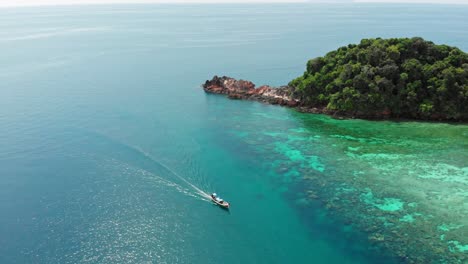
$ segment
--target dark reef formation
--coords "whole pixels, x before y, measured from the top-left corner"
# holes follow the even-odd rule
[[[318,58],[308,61],[306,70],[303,75],[293,80],[286,86],[277,87],[263,86],[256,88],[252,81],[238,80],[226,76],[222,77],[215,76],[203,85],[204,90],[210,93],[225,94],[232,99],[246,99],[298,108],[300,112],[323,113],[338,117],[373,119],[397,119],[401,118],[442,121],[468,121],[468,54],[457,48],[444,45],[438,45],[420,38],[378,39],[363,39],[359,45],[351,44]]]

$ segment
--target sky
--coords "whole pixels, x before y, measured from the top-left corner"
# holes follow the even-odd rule
[[[332,0],[325,1],[327,0],[0,0],[0,7],[13,6],[51,5],[89,4],[98,4],[121,3],[285,3],[318,2],[341,2],[345,3],[356,2],[365,2],[382,3],[386,2],[403,3],[425,3],[448,4],[468,4],[468,0]]]

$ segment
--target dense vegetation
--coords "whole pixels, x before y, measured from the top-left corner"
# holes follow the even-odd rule
[[[420,38],[378,39],[363,39],[360,44],[356,45],[351,44],[329,53],[324,57],[315,58],[307,62],[307,71],[300,77],[290,82],[290,86],[294,88],[293,96],[300,99],[306,106],[325,107],[330,110],[364,116],[373,116],[385,115],[393,117],[405,117],[429,119],[445,119],[468,120],[468,54],[457,48],[444,45],[438,45]]]

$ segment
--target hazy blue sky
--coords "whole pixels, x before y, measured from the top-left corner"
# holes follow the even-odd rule
[[[95,4],[118,3],[234,3],[244,3],[261,2],[265,3],[282,2],[322,2],[386,2],[409,3],[434,3],[445,4],[449,3],[456,4],[468,4],[468,0],[327,0],[329,1],[323,0],[0,0],[0,6],[10,6],[45,5],[75,4]]]

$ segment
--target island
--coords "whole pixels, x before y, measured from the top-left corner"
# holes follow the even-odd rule
[[[372,119],[412,119],[442,121],[468,121],[468,54],[458,48],[445,45],[438,45],[418,37],[412,38],[364,39],[358,44],[351,44],[330,52],[324,56],[309,60],[303,75],[280,87],[273,87],[266,85],[256,88],[252,82],[223,76],[223,77],[214,76],[211,80],[207,80],[202,86],[207,93],[225,94],[232,99],[246,99],[292,107],[302,112],[327,114],[337,117]]]

